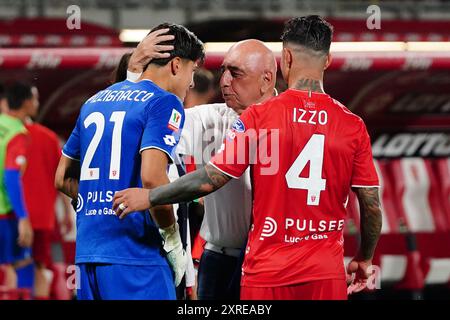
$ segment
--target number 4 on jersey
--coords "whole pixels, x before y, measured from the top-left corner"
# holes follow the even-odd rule
[[[307,205],[315,206],[319,205],[320,197],[320,192],[325,190],[326,180],[322,178],[322,173],[324,150],[324,143],[325,137],[324,135],[314,134],[307,143],[285,175],[288,187],[294,189],[303,189],[308,191],[307,196]],[[310,163],[309,177],[305,178],[299,176],[309,161]]]

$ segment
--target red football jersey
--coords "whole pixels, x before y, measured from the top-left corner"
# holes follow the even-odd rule
[[[242,285],[260,287],[283,286],[316,280],[335,279],[346,279],[343,258],[343,231],[346,214],[345,205],[351,186],[378,186],[378,179],[373,162],[370,140],[364,121],[326,94],[290,89],[264,103],[249,107],[234,124],[227,136],[222,150],[210,161],[215,167],[233,177],[239,177],[251,165],[253,188],[253,224],[250,231],[243,269]]]
[[[23,185],[25,202],[29,212],[29,216],[33,229],[46,230],[53,230],[56,218],[55,211],[55,204],[58,193],[54,186],[54,178],[61,154],[60,144],[56,134],[47,128],[37,123],[26,125],[30,139],[30,143],[28,147],[28,158],[27,167],[23,176]]]

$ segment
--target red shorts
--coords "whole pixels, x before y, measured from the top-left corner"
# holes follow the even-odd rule
[[[63,253],[64,259],[64,263],[66,263],[68,265],[73,265],[75,264],[76,242],[74,241],[63,241],[61,242]]]
[[[33,242],[32,251],[33,258],[35,262],[42,265],[47,268],[51,266],[52,262],[51,249],[51,242],[53,232],[49,230],[34,230],[34,238]]]
[[[333,279],[331,280],[320,280],[294,285],[278,287],[241,287],[240,296],[240,300],[347,300],[347,285],[345,280],[337,280]]]

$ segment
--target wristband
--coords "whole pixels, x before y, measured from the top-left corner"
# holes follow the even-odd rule
[[[137,81],[140,77],[142,74],[143,73],[138,73],[132,72],[128,70],[127,71],[127,80],[131,81],[132,82],[137,82]]]

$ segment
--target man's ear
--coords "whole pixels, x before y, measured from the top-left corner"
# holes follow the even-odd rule
[[[283,48],[281,54],[280,68],[282,75],[286,82],[287,81],[288,81],[290,71],[292,67],[293,61],[293,55],[291,51],[291,50],[286,47],[283,46]]]
[[[332,57],[330,53],[328,53],[325,64],[324,69],[325,70],[330,66],[332,61]]]
[[[285,68],[291,69],[292,68],[293,56],[292,51],[288,48],[284,47],[282,50],[282,59],[284,59],[284,62]]]
[[[169,62],[171,66],[171,71],[173,76],[177,75],[181,67],[182,60],[179,57],[175,57]]]
[[[264,95],[267,91],[271,89],[273,81],[273,79],[275,76],[271,71],[267,70],[263,73],[263,82],[260,90],[262,95]]]

